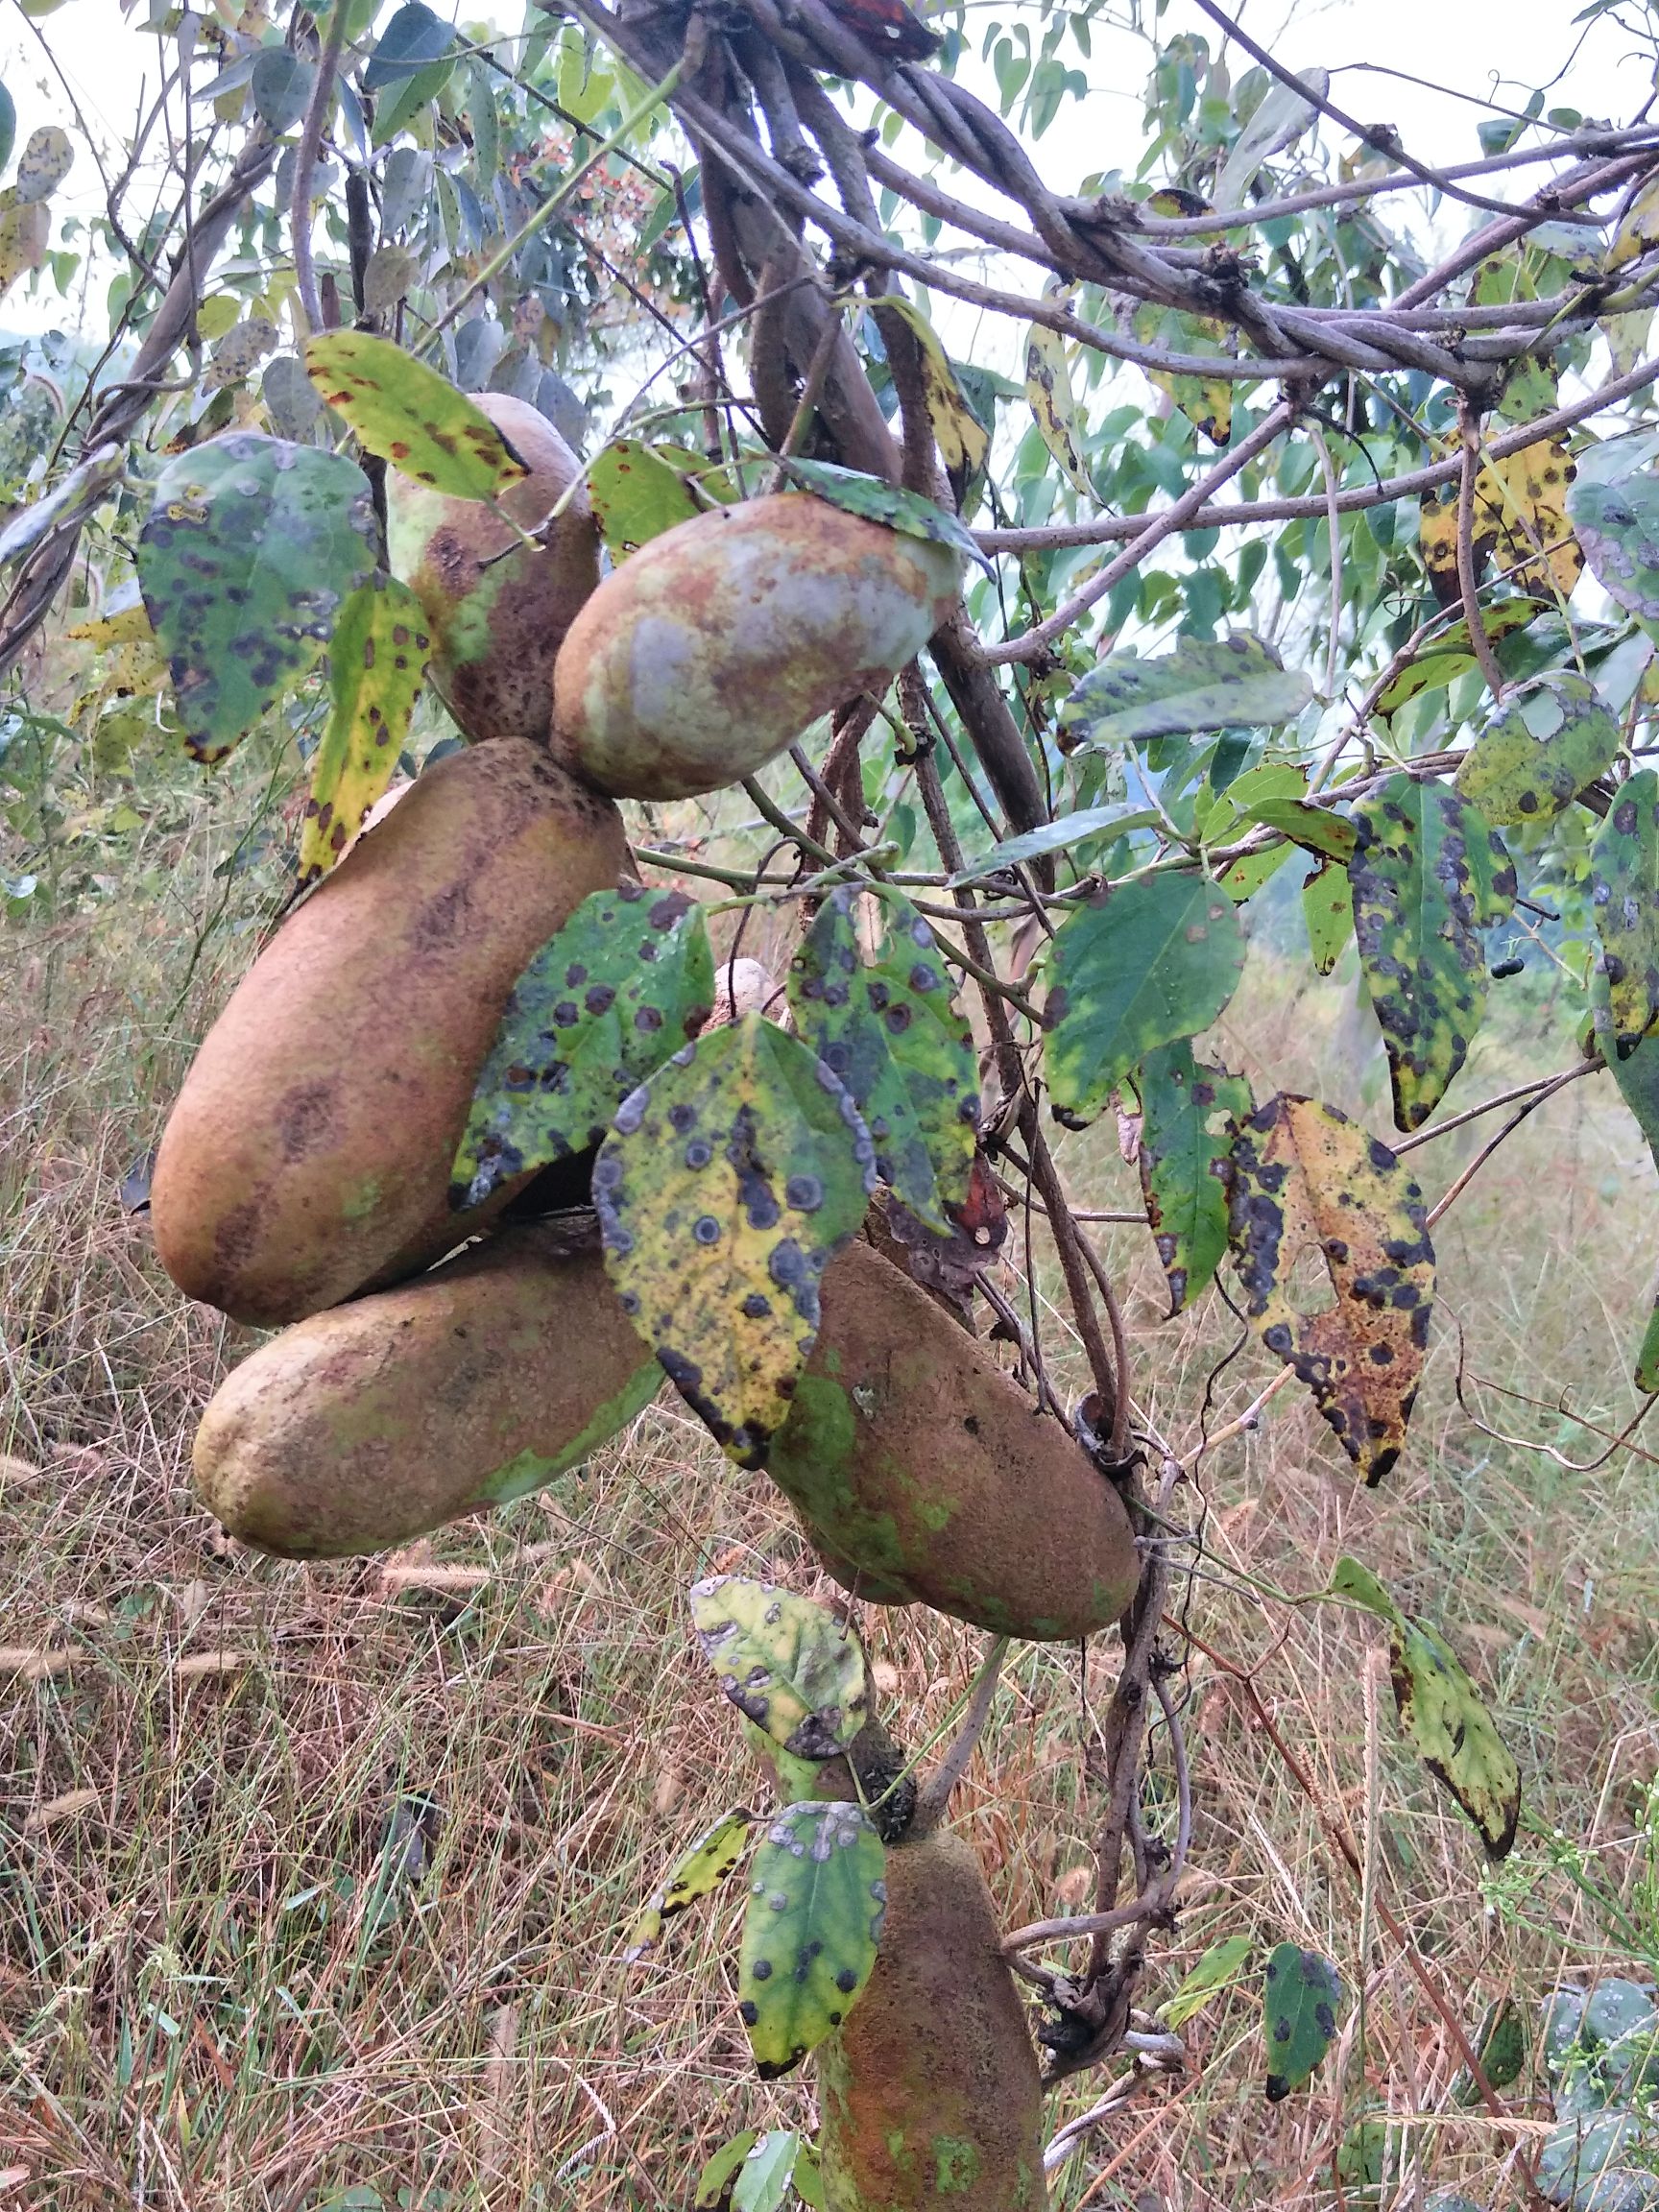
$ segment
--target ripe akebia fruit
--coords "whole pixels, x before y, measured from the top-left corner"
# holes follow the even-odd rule
[[[860,1238],[830,1262],[821,1286],[821,1327],[786,1420],[771,1442],[765,1467],[794,1504],[829,1573],[874,1602],[922,1602],[994,1632],[1047,1642],[1082,1637],[1118,1620],[1136,1594],[1140,1562],[1121,1500],[1057,1418],[1046,1413],[997,1366],[989,1347],[957,1325],[918,1286]]]
[[[656,537],[607,578],[569,628],[556,661],[552,744],[556,756],[586,781],[613,796],[666,800],[710,791],[757,770],[830,709],[868,689],[880,693],[954,609],[961,587],[962,561],[950,548],[851,515],[807,493],[784,493],[709,512]]]
[[[492,1046],[512,986],[529,957],[589,894],[616,883],[627,854],[618,812],[523,741],[506,739],[438,761],[292,914],[239,985],[199,1049],[165,1129],[154,1174],[151,1214],[159,1256],[180,1288],[247,1323],[294,1321],[376,1283],[397,1281],[458,1244],[515,1194],[506,1182],[482,1210],[451,1212],[448,1180],[476,1078]]]
[[[486,393],[471,396],[531,470],[501,495],[499,515],[490,504],[443,494],[393,469],[386,478],[388,552],[392,571],[414,589],[432,628],[431,681],[466,737],[474,741],[512,736],[545,743],[552,703],[554,661],[572,620],[599,582],[599,540],[577,456],[536,408],[512,397]],[[502,516],[541,541],[528,547]]]
[[[206,1408],[193,1447],[196,1483],[206,1505],[234,1536],[263,1551],[301,1558],[360,1554],[397,1545],[469,1511],[503,1503],[554,1479],[615,1433],[656,1395],[662,1373],[611,1292],[596,1251],[571,1251],[556,1222],[512,1228],[420,1279],[314,1316],[270,1340],[229,1375]]]
[[[996,1911],[976,1854],[964,1838],[939,1828],[890,1847],[886,1867],[887,1899],[875,1970],[845,2022],[817,2052],[822,2179],[829,2212],[1045,2212],[1048,2200],[1043,2163],[1043,2098],[1036,2052],[1015,1982],[1000,1950]]]

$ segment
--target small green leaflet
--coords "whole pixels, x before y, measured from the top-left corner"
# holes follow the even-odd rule
[[[1263,2030],[1267,2052],[1265,2094],[1269,2102],[1278,2103],[1305,2083],[1323,2059],[1336,2033],[1343,1991],[1334,1965],[1320,1955],[1285,1941],[1276,1947],[1266,1964],[1263,2002]]]
[[[1216,1996],[1238,1981],[1255,1948],[1249,1936],[1234,1935],[1209,1947],[1169,1998],[1156,2008],[1166,2024],[1171,2031],[1178,2029],[1203,2009]]]
[[[1659,1017],[1659,773],[1647,768],[1631,776],[1620,788],[1591,845],[1591,901],[1600,943],[1597,971],[1607,986],[1616,1056],[1628,1058]]]
[[[561,929],[538,950],[515,983],[494,1044],[480,1074],[451,1177],[452,1204],[477,1206],[503,1181],[586,1150],[601,1141],[622,1099],[704,1026],[714,1002],[713,961],[702,909],[683,895],[626,882],[584,900]]]
[[[662,532],[704,512],[682,474],[642,440],[622,437],[605,446],[587,469],[586,479],[593,513],[608,549],[618,562]]]
[[[701,2173],[692,2203],[694,2212],[778,2212],[792,2188],[802,2202],[822,2212],[824,2201],[814,2147],[791,2130],[773,2130],[761,2135],[750,2128],[733,2139],[711,2157]]]
[[[1143,660],[1130,651],[1110,656],[1080,681],[1066,703],[1061,741],[1070,751],[1085,744],[1102,747],[1169,735],[1286,722],[1299,715],[1313,696],[1310,680],[1301,671],[1286,671],[1270,649],[1250,634],[1237,634],[1220,641],[1184,638],[1171,653]]]
[[[1489,2085],[1496,2090],[1509,2087],[1522,2079],[1530,2056],[1532,2036],[1527,2014],[1512,1995],[1503,1998],[1488,2008],[1477,2038],[1477,2057]],[[1479,2087],[1467,2070],[1461,2068],[1452,2083],[1452,2102],[1468,2109],[1482,2102]]]
[[[1233,996],[1243,967],[1245,944],[1233,903],[1215,882],[1196,872],[1166,871],[1127,882],[1077,908],[1062,926],[1046,955],[1047,979],[1046,1069],[1055,1111],[1062,1119],[1080,1124],[1103,1111],[1113,1088],[1157,1046],[1199,1033],[1215,1020]]]
[[[1455,780],[1457,792],[1479,806],[1487,821],[1502,826],[1547,820],[1561,811],[1614,762],[1620,747],[1620,727],[1588,680],[1571,671],[1551,671],[1505,692],[1460,763]]]
[[[1578,453],[1576,477],[1567,492],[1567,511],[1589,565],[1609,594],[1626,611],[1648,619],[1659,618],[1659,473],[1655,472],[1659,443],[1652,432],[1640,432],[1603,442]]]
[[[1150,1224],[1169,1288],[1171,1319],[1208,1288],[1228,1242],[1228,1199],[1220,1172],[1230,1146],[1233,1123],[1249,1116],[1253,1104],[1247,1080],[1195,1062],[1190,1037],[1163,1046],[1143,1059],[1136,1080],[1143,1107],[1138,1164]]]
[[[874,1827],[857,1804],[814,1801],[790,1805],[770,1820],[753,1860],[738,1970],[739,2010],[761,2079],[772,2080],[788,2073],[842,2023],[862,1992],[874,1966],[886,1896],[884,1848]]]
[[[401,472],[449,496],[490,501],[529,474],[528,468],[496,427],[469,398],[433,370],[387,339],[356,330],[336,330],[310,337],[303,348],[306,371],[323,400],[344,417],[367,450],[389,462]]]
[[[1637,1389],[1647,1395],[1659,1394],[1659,1303],[1655,1304],[1654,1311],[1649,1315],[1637,1355],[1633,1372],[1633,1378]]]
[[[969,1024],[957,1007],[932,926],[897,893],[881,899],[885,934],[877,959],[865,964],[857,927],[858,891],[848,885],[829,894],[791,964],[786,989],[797,1033],[845,1086],[870,1131],[878,1175],[917,1217],[940,1236],[950,1236],[953,1226],[944,1208],[963,1203],[974,1158],[978,1113],[977,1067]]]
[[[137,549],[137,571],[146,608],[169,662],[178,710],[191,754],[204,762],[217,761],[317,661],[330,640],[342,605],[373,570],[374,523],[370,490],[361,470],[342,456],[239,431],[210,441],[171,458],[161,470]]]
[[[1488,972],[1480,932],[1511,910],[1516,891],[1515,873],[1502,843],[1479,810],[1453,789],[1398,773],[1354,806],[1358,847],[1348,868],[1361,965],[1388,1054],[1396,1127],[1412,1132],[1428,1118],[1462,1065],[1486,1005]]]
[[[1149,809],[1129,810],[1121,806],[1103,806],[1070,812],[1036,829],[999,841],[984,855],[950,878],[950,888],[979,882],[1029,860],[1106,835],[1117,836],[1158,826],[1159,817]]]
[[[1446,1641],[1427,1623],[1406,1616],[1383,1585],[1358,1560],[1343,1555],[1333,1569],[1331,1594],[1351,1599],[1383,1620],[1389,1630],[1392,1685],[1404,1733],[1430,1770],[1455,1800],[1479,1836],[1490,1859],[1503,1860],[1514,1842],[1522,1790],[1517,1764],[1503,1742],[1477,1689]]]
[[[1043,442],[1072,487],[1096,508],[1100,503],[1081,445],[1081,421],[1071,385],[1066,341],[1060,333],[1046,325],[1032,324],[1026,333],[1025,394]]]
[[[385,791],[400,753],[429,660],[430,642],[422,606],[406,585],[378,572],[349,598],[339,616],[330,648],[330,717],[314,757],[299,853],[299,882],[302,887],[327,873],[356,835],[367,813]]]
[[[825,1606],[786,1589],[740,1577],[721,1576],[699,1581],[690,1591],[690,1608],[698,1642],[730,1702],[794,1758],[824,1761],[853,1742],[868,1717],[868,1690],[863,1653],[857,1637]]]
[[[645,1961],[661,1942],[667,1921],[717,1888],[734,1870],[743,1857],[755,1816],[745,1808],[726,1812],[679,1855],[629,1932],[623,1953],[624,1962],[632,1964]]]
[[[1466,620],[1460,620],[1439,633],[1418,657],[1397,675],[1378,699],[1377,711],[1387,717],[1413,698],[1431,690],[1443,690],[1477,666]],[[1494,640],[1536,618],[1541,604],[1526,597],[1503,601],[1482,611],[1481,625],[1487,637]]]
[[[755,1013],[686,1046],[620,1105],[592,1174],[608,1269],[627,1310],[685,1399],[738,1465],[761,1466],[769,1438],[787,1415],[796,1382],[818,1333],[820,1280],[829,1262],[858,1227],[876,1183],[872,1140],[847,1091],[805,1046]]]
[[[1313,968],[1321,975],[1330,975],[1354,932],[1352,891],[1346,869],[1329,861],[1322,861],[1304,879],[1302,900]]]
[[[1346,863],[1355,852],[1358,836],[1351,821],[1333,810],[1293,800],[1264,800],[1239,805],[1244,818],[1276,830],[1295,844],[1317,855]]]
[[[779,466],[805,490],[849,513],[884,525],[900,533],[940,543],[990,570],[991,563],[962,521],[919,494],[893,487],[878,478],[831,464],[780,456]]]

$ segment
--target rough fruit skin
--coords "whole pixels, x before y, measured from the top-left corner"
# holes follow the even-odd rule
[[[1070,1640],[1116,1622],[1136,1593],[1140,1564],[1121,1501],[1066,1430],[996,1366],[987,1348],[950,1319],[917,1285],[862,1240],[855,1240],[828,1268],[822,1285],[822,1326],[787,1420],[772,1441],[766,1468],[794,1503],[829,1572],[851,1587],[851,1570],[860,1570],[859,1594],[879,1602],[917,1600],[995,1632],[1037,1640]]]
[[[625,1319],[596,1254],[566,1255],[550,1227],[530,1225],[507,1231],[431,1275],[317,1315],[271,1340],[229,1375],[206,1408],[193,1447],[197,1487],[209,1509],[243,1542],[287,1557],[360,1554],[397,1544],[461,1515],[536,1488],[597,1448],[647,1404],[662,1382],[660,1366]]]
[[[579,487],[536,551],[525,547],[487,503],[445,496],[392,469],[387,476],[388,553],[393,573],[415,589],[429,621],[433,647],[430,679],[462,732],[472,742],[513,735],[544,744],[551,711],[554,660],[573,618],[599,583],[599,539],[585,487]],[[486,393],[471,396],[532,470],[501,497],[501,509],[525,530],[539,533],[554,506],[583,471],[577,456],[535,407],[508,396]]]
[[[615,883],[627,854],[620,816],[526,742],[507,739],[439,761],[294,912],[241,982],[202,1045],[166,1126],[153,1178],[152,1219],[161,1262],[180,1288],[247,1323],[288,1322],[438,1258],[478,1227],[479,1215],[448,1210],[448,1178],[473,1087],[517,974],[585,896]]]
[[[1046,2212],[1048,2200],[1043,2167],[1043,2105],[1037,2056],[1014,1979],[999,1952],[997,1916],[975,1852],[962,1837],[941,1830],[889,1849],[886,1875],[888,1898],[875,1971],[846,2022],[817,2053],[822,2173],[829,2212]]]
[[[615,796],[666,800],[710,791],[756,771],[834,707],[868,689],[880,694],[956,606],[961,562],[949,548],[863,520],[805,493],[770,495],[697,517],[657,537],[610,575],[571,625],[555,665],[554,754],[585,780]]]

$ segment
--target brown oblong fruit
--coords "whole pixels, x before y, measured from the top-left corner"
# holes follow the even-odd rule
[[[1045,2212],[1048,2199],[1043,2164],[1043,2104],[1037,2056],[1017,1986],[1000,1951],[997,1915],[976,1854],[963,1837],[939,1829],[890,1848],[886,1867],[887,1902],[875,1968],[852,2013],[817,2054],[822,2179],[829,2212]]]
[[[821,1289],[822,1326],[786,1421],[773,1439],[765,1466],[796,1507],[830,1574],[878,1602],[920,1601],[993,1631],[1040,1641],[1079,1638],[1118,1620],[1136,1593],[1140,1564],[1120,1498],[1059,1421],[1045,1412],[996,1365],[987,1347],[950,1319],[917,1285],[862,1240],[855,1240],[828,1267]]]
[[[396,1281],[465,1239],[481,1216],[448,1210],[448,1179],[476,1077],[492,1046],[511,986],[532,953],[587,895],[615,883],[627,854],[621,820],[611,803],[578,785],[538,747],[508,739],[438,761],[294,912],[241,982],[200,1047],[162,1136],[152,1187],[152,1219],[160,1259],[179,1287],[244,1321],[271,1325],[319,1310],[377,1281]],[[494,1195],[493,1211],[514,1194],[510,1184]]]
[[[582,778],[614,796],[665,800],[710,791],[758,769],[831,709],[868,689],[880,693],[948,616],[960,594],[961,561],[950,548],[853,516],[810,494],[787,492],[698,516],[655,538],[607,578],[571,625],[555,665],[553,752]]]
[[[319,1314],[270,1340],[231,1373],[205,1409],[194,1445],[195,1479],[203,1500],[233,1535],[262,1550],[292,1557],[339,1556],[376,1551],[540,1486],[589,1455],[649,1403],[662,1381],[661,1367],[628,1324],[595,1252],[570,1253],[551,1223],[512,1228],[429,1275]]]
[[[387,476],[387,550],[392,572],[415,589],[432,629],[430,680],[469,741],[514,736],[545,743],[552,703],[554,661],[572,619],[599,583],[599,540],[577,456],[536,408],[511,396],[483,393],[470,396],[531,470],[502,495],[499,507],[521,530],[542,537],[538,548],[527,547],[489,503],[445,495],[392,469]],[[548,520],[567,492],[567,503]]]

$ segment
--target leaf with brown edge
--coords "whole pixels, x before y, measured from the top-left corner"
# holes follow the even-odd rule
[[[337,620],[330,650],[330,715],[315,756],[300,845],[299,881],[302,887],[327,873],[356,836],[368,812],[385,791],[400,753],[429,660],[430,642],[422,606],[408,586],[378,573],[348,599]]]
[[[411,477],[447,495],[490,501],[530,473],[523,460],[477,405],[445,378],[387,339],[357,330],[325,331],[306,340],[304,350],[305,369],[321,397],[346,420],[365,448]]]
[[[1524,591],[1569,596],[1582,570],[1585,558],[1567,516],[1567,493],[1576,471],[1564,438],[1550,438],[1481,466],[1477,472],[1473,506],[1473,553],[1478,577],[1491,558],[1507,579]],[[1421,493],[1420,548],[1437,600],[1447,608],[1462,597],[1457,566],[1459,485],[1455,480]],[[1457,451],[1455,443],[1441,447],[1437,458]]]
[[[1399,1458],[1423,1368],[1433,1299],[1434,1263],[1420,1189],[1387,1147],[1333,1108],[1295,1094],[1280,1094],[1243,1121],[1235,1140],[1227,1170],[1230,1239],[1250,1317],[1267,1348],[1292,1366],[1368,1486],[1380,1482]],[[1335,1299],[1323,1312],[1303,1313],[1292,1301],[1289,1283],[1303,1254],[1321,1258]]]

